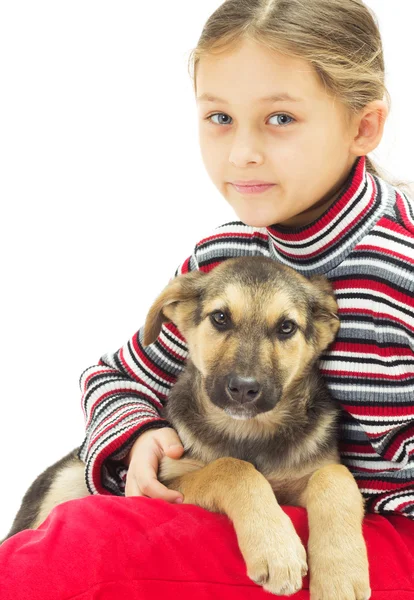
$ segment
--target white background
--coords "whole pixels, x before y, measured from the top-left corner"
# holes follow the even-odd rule
[[[222,2],[215,0],[144,3],[74,0],[70,2],[13,0],[0,5],[0,229],[1,264],[0,325],[1,413],[0,431],[1,483],[0,539],[7,532],[28,486],[39,473],[83,441],[84,429],[78,381],[82,372],[108,351],[116,351],[143,323],[149,306],[196,243],[218,225],[236,217],[205,172],[198,145],[197,113],[187,62],[190,50],[196,45],[205,20]],[[412,42],[413,0],[368,0],[378,18],[384,44],[388,86],[393,103],[382,143],[372,157],[393,176],[410,182],[414,177],[412,162],[414,130],[412,107]]]

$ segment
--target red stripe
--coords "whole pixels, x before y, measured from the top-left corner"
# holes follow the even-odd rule
[[[359,370],[353,371],[337,370],[333,369],[321,369],[321,373],[325,375],[333,375],[337,377],[365,377],[367,382],[374,381],[408,381],[414,377],[414,372],[410,372],[402,373],[394,375],[382,373],[366,372]]]
[[[369,479],[359,480],[357,475],[356,478],[359,488],[366,488],[372,490],[383,490],[388,492],[397,491],[407,488],[412,487],[412,482],[408,481],[401,481],[397,483],[387,481],[373,480]]]
[[[98,433],[91,437],[91,445],[97,442],[105,433],[114,428],[121,422],[128,418],[128,417],[132,415],[143,412],[135,407],[134,408],[120,416],[120,417],[102,429],[100,429]],[[121,411],[117,410],[108,417],[104,422],[112,419],[115,414]]]
[[[414,332],[414,326],[409,325],[406,321],[398,318],[393,315],[370,310],[368,309],[354,308],[350,308],[340,307],[339,313],[355,315],[361,314],[373,316],[379,318],[385,318],[400,324]]]
[[[103,373],[112,373],[119,374],[119,370],[108,367],[103,368],[105,369],[100,370],[96,370],[94,371],[90,374],[88,376],[84,381],[84,389],[86,389],[90,380],[94,377]]]
[[[350,352],[360,354],[375,354],[384,357],[399,357],[403,356],[414,357],[413,351],[408,347],[399,347],[397,348],[392,346],[384,347],[380,347],[373,343],[354,342],[349,342],[335,341],[332,347],[331,353],[338,352]]]
[[[118,370],[107,367],[103,368],[105,369],[100,370],[96,370],[89,374],[88,377],[84,380],[83,389],[83,393],[81,399],[81,404],[83,415],[86,420],[87,416],[85,405],[85,397],[89,390],[87,389],[91,378],[92,378],[103,373],[112,373],[119,374]],[[104,364],[100,360],[99,365]]]
[[[338,234],[334,238],[330,237],[325,245],[319,247],[314,251],[306,254],[302,254],[301,253],[299,257],[297,252],[287,252],[285,249],[278,246],[278,250],[283,253],[283,255],[289,258],[298,259],[296,258],[305,259],[309,259],[320,254],[327,248],[332,247],[350,230],[354,227],[356,223],[363,219],[371,207],[372,203],[371,201],[361,213],[357,214],[353,221],[349,223],[346,227],[340,230]],[[291,235],[290,238],[297,237]],[[277,237],[280,237],[278,231]]]
[[[364,454],[378,457],[377,454],[373,448],[369,445],[365,445],[349,444],[343,441],[339,444],[341,453],[342,454]]]
[[[403,219],[404,224],[408,231],[409,231],[414,234],[414,223],[411,219],[406,208],[405,202],[402,196],[397,192],[396,197],[397,195],[397,201],[396,203],[401,215]]]
[[[394,501],[399,499],[397,498],[394,499],[392,493],[384,493],[379,496],[372,504],[373,508],[377,506],[384,501]],[[392,510],[395,512],[399,512],[401,508],[407,506],[414,505],[414,488],[412,498],[408,500],[402,499],[400,503],[396,504],[395,508]]]
[[[365,244],[361,244],[354,249],[357,251],[362,250],[366,250],[378,252],[382,255],[386,255],[394,257],[414,265],[414,259],[410,258],[408,254],[401,254],[397,252],[381,246],[377,246]]]
[[[185,274],[189,272],[190,272],[190,266],[191,256],[189,256],[184,262],[182,266],[181,273],[181,274]]]
[[[211,271],[220,264],[221,264],[222,261],[216,261],[216,262],[208,264],[206,264],[200,267],[200,271],[206,272],[207,273]]]
[[[414,506],[414,490],[413,493],[413,497],[412,499],[401,503],[395,506],[394,511],[402,511],[405,507],[410,506]]]
[[[406,293],[400,291],[389,285],[374,280],[354,278],[356,279],[352,279],[340,280],[333,282],[334,291],[349,289],[352,293],[360,289],[382,293],[402,303],[408,307],[412,307],[412,297]]]
[[[95,402],[89,407],[89,418],[86,424],[86,428],[89,426],[91,417],[95,407],[106,399],[112,395],[119,393],[127,393],[132,396],[136,396],[145,400],[146,396],[151,404],[158,404],[160,410],[163,408],[162,404],[158,398],[154,398],[148,394],[141,390],[136,390],[129,388],[116,388],[105,393],[99,396]],[[161,398],[163,396],[160,394]]]
[[[105,427],[105,424],[114,418],[123,410],[125,410],[125,406],[121,406],[114,411],[114,412],[110,414],[100,423],[99,428]],[[141,413],[144,409],[144,407],[141,409],[135,406],[130,408],[129,412],[123,414],[121,419],[112,423],[115,425],[121,420],[133,414],[137,414]],[[100,433],[95,432],[94,436],[91,439],[91,444],[95,442],[99,437]]]
[[[404,456],[408,454],[408,456],[414,454],[414,447],[409,451],[402,449],[402,445],[407,441],[413,438],[414,430],[414,426],[409,429],[401,433],[396,435],[392,443],[388,449],[384,452],[384,456],[387,460],[391,460],[398,455],[402,454]]]
[[[119,358],[122,365],[127,372],[135,381],[142,382],[142,381],[129,366],[126,362],[124,358],[124,350],[122,347],[119,352]]]
[[[379,416],[383,418],[390,417],[399,417],[414,416],[414,404],[406,406],[403,406],[396,403],[391,406],[386,406],[374,402],[368,406],[365,406],[357,404],[350,404],[341,400],[341,404],[345,409],[353,414],[362,415]],[[398,423],[392,424],[385,423],[383,424],[389,426],[391,430],[398,426],[405,424],[403,423]],[[363,424],[365,428],[370,426],[368,422]],[[384,435],[384,433],[380,433],[379,435]],[[369,435],[377,435],[376,433]]]
[[[166,382],[171,383],[175,383],[177,378],[175,375],[170,374],[166,372],[149,358],[144,351],[142,351],[138,344],[139,332],[137,332],[132,339],[132,345],[134,349],[137,356],[138,361],[143,363],[148,369],[152,374]],[[173,351],[171,347],[162,344],[164,348],[167,348],[169,354],[175,358],[178,361],[182,362],[183,358],[175,352]],[[147,384],[150,388],[150,384],[146,382],[146,386]],[[158,342],[162,342],[161,341],[158,337]],[[170,324],[167,324],[167,328],[170,329],[168,326]]]
[[[229,232],[219,233],[215,233],[207,237],[202,239],[197,245],[199,247],[206,243],[210,242],[224,238],[224,239],[238,237],[242,239],[246,239],[248,238],[252,239],[257,237],[266,241],[268,241],[268,236],[256,230],[252,236],[252,232],[245,232],[247,233],[241,232],[231,231]]]

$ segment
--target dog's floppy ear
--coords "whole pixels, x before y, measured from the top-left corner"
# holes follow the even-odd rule
[[[319,333],[321,349],[326,348],[334,339],[339,329],[340,323],[338,313],[338,307],[333,290],[332,286],[325,276],[318,275],[314,275],[308,278],[316,290],[316,295],[313,307],[313,316]]]
[[[174,316],[178,303],[185,301],[192,300],[200,296],[204,287],[203,280],[207,273],[196,270],[173,278],[156,299],[149,310],[145,321],[143,342],[144,346],[147,346],[156,340],[161,330],[162,324],[166,322],[174,321]]]

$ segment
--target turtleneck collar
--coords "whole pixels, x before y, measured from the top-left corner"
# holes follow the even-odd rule
[[[326,273],[339,265],[372,227],[385,211],[388,199],[388,192],[382,188],[380,179],[367,172],[365,155],[357,158],[345,183],[342,192],[330,207],[317,219],[308,225],[296,228],[292,227],[284,227],[276,224],[266,227],[269,239],[269,248],[272,257],[306,275]]]

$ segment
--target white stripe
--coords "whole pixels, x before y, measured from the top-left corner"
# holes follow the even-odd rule
[[[403,441],[402,440],[398,449],[395,453],[394,456],[395,460],[399,460],[398,459],[403,453],[405,456],[405,464],[407,464],[407,467],[413,468],[411,464],[410,466],[408,462],[410,459],[410,453],[413,448],[414,450],[414,439],[409,440],[410,438],[406,439],[408,440]]]
[[[369,373],[378,373],[386,375],[394,374],[395,375],[406,374],[407,370],[402,366],[387,365],[386,363],[396,360],[406,362],[408,364],[403,366],[414,365],[414,354],[410,356],[399,356],[397,353],[391,356],[384,356],[374,353],[343,351],[345,350],[331,350],[329,353],[330,359],[335,360],[336,368],[337,370],[341,364],[341,368],[348,371],[353,369],[352,367],[360,372],[363,361],[358,362],[358,358],[379,360],[382,364],[379,365],[371,364],[364,365],[364,371],[369,371]],[[343,357],[356,358],[354,363],[339,361],[337,357]],[[375,346],[375,340],[371,343]]]
[[[198,250],[198,262],[200,262],[206,255],[213,258],[214,250],[221,250],[229,248],[244,251],[245,255],[252,256],[258,255],[259,250],[261,255],[269,257],[269,251],[258,244],[250,242],[243,243],[242,240],[235,242],[230,245],[228,241],[225,246],[222,241],[218,240],[217,242],[210,242],[208,247],[203,248]]]
[[[413,413],[408,415],[402,415],[398,416],[392,415],[393,416],[385,415],[362,415],[358,414],[356,415],[361,424],[364,423],[368,425],[370,420],[378,420],[379,417],[386,422],[383,426],[373,426],[369,425],[370,431],[374,431],[377,428],[379,432],[381,429],[386,430],[390,428],[389,426],[395,423],[398,424],[404,424],[404,422],[409,422],[414,419],[414,404],[412,407]]]
[[[378,236],[374,236],[376,231],[384,233],[392,239],[380,236],[381,243],[381,247],[406,255],[408,250],[407,243],[411,246],[413,245],[413,239],[407,231],[404,235],[398,231],[379,225],[377,225],[374,231],[366,237],[366,244],[378,246]],[[400,244],[398,240],[402,241]]]
[[[353,393],[354,401],[357,405],[358,402],[357,397],[357,392],[377,392],[383,396],[388,396],[395,393],[397,398],[402,391],[406,394],[408,392],[414,392],[414,385],[408,385],[405,382],[403,388],[401,382],[396,382],[394,386],[389,386],[385,387],[380,385],[374,385],[374,383],[367,385],[353,383],[348,383],[344,381],[340,383],[330,382],[328,384],[331,389],[347,391],[351,388]],[[334,369],[325,367],[328,370],[334,373]],[[414,404],[413,409],[414,411]]]
[[[146,395],[152,398],[157,406],[161,404],[160,400],[152,390],[145,386],[137,382],[129,381],[124,379],[121,381],[116,381],[106,382],[103,386],[101,381],[100,383],[100,387],[94,389],[92,388],[90,395],[85,406],[86,409],[92,409],[98,399],[100,399],[99,405],[101,406],[104,401],[101,397],[108,392],[119,393],[116,390],[121,387],[125,390],[132,390],[138,392],[142,392]],[[109,397],[104,400],[111,402],[111,398]],[[136,395],[134,394],[130,397],[136,399]],[[87,410],[88,414],[91,412]]]
[[[134,363],[132,357],[127,348],[125,348],[124,355],[124,359],[126,363],[136,376],[148,383],[152,389],[155,388],[162,389],[169,388],[171,384],[164,378],[159,373],[155,374],[151,367],[143,364],[135,353],[136,360],[138,361],[138,365]],[[173,365],[173,363],[162,355],[156,348],[152,348],[152,353],[158,355],[158,364],[162,363],[164,368],[166,364]],[[154,383],[148,375],[147,371],[151,372],[154,377],[158,380],[158,383]],[[152,359],[148,357],[149,362],[152,363]],[[143,371],[144,367],[146,371]]]
[[[392,296],[376,289],[359,287],[357,288],[350,287],[348,288],[343,288],[336,293],[338,304],[341,307],[348,307],[356,303],[356,307],[374,307],[376,312],[383,311],[393,311],[393,313],[401,318],[409,319],[410,323],[414,326],[414,316],[410,318],[398,311],[396,307],[401,307],[406,310],[411,308],[407,303],[397,300]],[[352,300],[348,298],[342,298],[341,293],[352,293],[356,296]],[[358,295],[364,293],[370,295],[372,299],[358,298]],[[392,308],[382,303],[381,300],[387,300],[394,305]]]
[[[137,423],[148,418],[159,418],[159,415],[155,409],[148,403],[142,400],[140,403],[134,402],[127,402],[125,405],[125,397],[116,401],[112,400],[111,407],[111,411],[106,415],[102,415],[102,421],[95,427],[97,428],[91,430],[91,438],[95,438],[100,435],[100,433],[110,425],[113,425],[117,420],[116,426],[118,430],[125,427],[126,423],[133,422]],[[131,412],[135,407],[135,410],[131,413]]]
[[[400,498],[398,498],[398,497],[394,499],[392,495],[386,502],[381,502],[381,511],[386,510],[394,510],[401,504],[407,502],[413,502],[414,505],[414,493],[411,494]],[[389,493],[392,494],[392,492]]]
[[[348,457],[349,453],[341,453],[341,455],[347,456],[346,462],[348,466],[352,466],[369,469],[373,471],[372,475],[375,476],[377,471],[379,472],[384,471],[389,471],[396,467],[396,463],[389,461],[383,461],[379,460],[374,462],[375,461],[367,461],[363,460],[353,459]],[[398,468],[395,472],[399,472]]]
[[[382,494],[387,491],[385,490],[379,489],[374,489],[365,487],[363,488],[359,486],[358,486],[361,492],[367,494],[371,495],[369,496],[374,496]],[[375,479],[374,482],[376,482]]]
[[[358,419],[365,432],[368,434],[392,434],[394,430],[399,428],[414,420],[414,411],[411,416],[401,417],[398,419],[397,417],[391,418],[381,416],[381,420],[385,421],[383,425],[373,425],[368,421],[376,419],[373,415],[366,418],[359,415],[355,415]]]
[[[106,371],[110,375],[114,375],[110,367],[105,366],[93,365],[85,371],[81,377],[80,382],[81,389],[83,390],[85,386],[86,379],[92,376],[97,374],[102,375]],[[108,355],[107,362],[112,363],[110,359],[110,355]],[[102,358],[106,358],[106,354]]]
[[[356,294],[353,298],[342,298],[338,294],[337,299],[338,305],[340,309],[352,309],[369,310],[375,314],[380,312],[405,322],[412,328],[414,328],[414,312],[412,317],[404,313],[393,307],[375,300],[376,299],[369,300],[362,298],[358,298],[356,295],[358,291],[354,289],[352,294]],[[408,305],[394,300],[395,299],[375,291],[380,300],[381,296],[390,300],[393,304],[402,306],[406,309],[410,308]],[[373,295],[372,291],[364,290]]]

